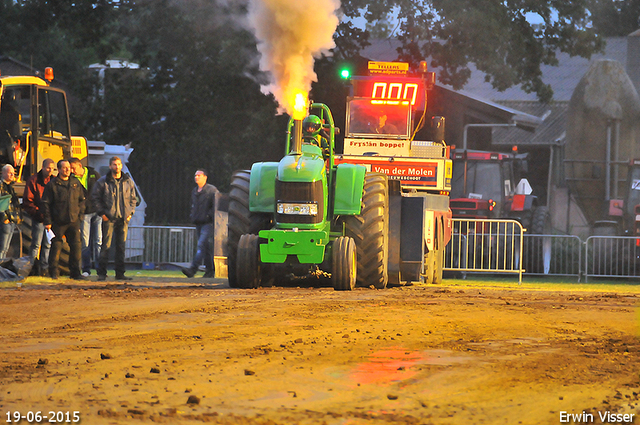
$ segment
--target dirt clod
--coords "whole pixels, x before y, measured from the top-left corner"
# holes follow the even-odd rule
[[[187,400],[187,404],[200,404],[200,398],[194,395],[190,395]]]

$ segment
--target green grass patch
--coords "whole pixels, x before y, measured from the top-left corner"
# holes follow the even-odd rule
[[[445,278],[442,287],[453,287],[507,289],[537,291],[580,292],[600,292],[628,294],[640,294],[640,281],[633,279],[601,279],[586,283],[577,281],[576,277],[530,277],[524,276],[522,284],[518,284],[518,277],[513,275],[501,276],[472,275],[464,279]],[[162,279],[163,281],[172,280],[179,282],[189,280],[178,270],[155,270],[133,269],[127,271],[127,275],[135,279],[130,283],[135,284],[137,278],[145,280]],[[51,285],[75,283],[66,276],[62,276],[56,281],[42,277],[28,277],[21,282],[23,286]],[[4,281],[0,283],[0,288],[17,288],[18,282],[14,281]],[[93,284],[102,284],[105,282],[95,282],[95,272],[86,283]],[[118,282],[113,280],[113,270],[109,272],[107,283],[112,284]],[[432,284],[428,287],[437,287]],[[198,279],[192,281],[196,283]]]
[[[530,277],[524,276],[521,284],[519,284],[517,276],[493,277],[495,276],[479,276],[475,275],[466,279],[445,279],[442,285],[485,288],[508,289],[519,289],[549,291],[567,291],[610,292],[634,294],[640,294],[640,281],[633,279],[592,279],[589,283],[581,282],[577,282],[576,277]]]

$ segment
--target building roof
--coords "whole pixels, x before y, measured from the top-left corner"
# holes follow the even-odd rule
[[[543,104],[537,101],[505,101],[503,103],[517,110],[524,111],[540,118],[541,124],[536,128],[535,132],[524,131],[517,128],[513,129],[496,128],[493,132],[492,138],[495,145],[538,145],[561,144],[565,141],[568,102],[555,102],[548,104]]]
[[[576,56],[572,57],[565,53],[558,53],[558,66],[542,65],[541,69],[543,82],[551,85],[554,92],[553,101],[569,101],[576,86],[589,67],[592,62],[602,59],[610,59],[619,61],[625,68],[627,64],[627,37],[610,37],[605,39],[606,45],[602,53],[594,54],[589,59]],[[469,93],[479,97],[496,102],[509,101],[537,101],[536,93],[527,93],[518,85],[501,92],[493,88],[490,83],[485,81],[485,73],[477,70],[474,65],[470,64],[471,77],[462,89],[465,93]],[[397,49],[400,45],[400,41],[393,39],[373,40],[370,45],[361,52],[361,56],[388,61],[397,60]],[[431,69],[438,73],[438,68]]]
[[[593,62],[602,59],[611,59],[619,62],[626,68],[627,46],[626,37],[614,37],[606,39],[606,46],[604,52],[592,55],[589,59],[577,56],[572,57],[565,53],[558,53],[558,66],[541,65],[543,83],[550,84],[554,93],[553,100],[562,102],[569,101],[577,84]],[[506,101],[537,101],[536,93],[527,93],[519,86],[513,87],[501,92],[493,88],[490,83],[484,82],[485,74],[471,65],[471,77],[463,89],[497,102]]]

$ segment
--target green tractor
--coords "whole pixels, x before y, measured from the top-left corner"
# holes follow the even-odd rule
[[[380,173],[369,173],[364,165],[334,162],[336,129],[330,109],[325,104],[315,103],[310,106],[310,114],[303,120],[290,119],[287,133],[285,157],[279,162],[254,163],[250,171],[234,172],[231,183],[228,230],[228,274],[230,287],[249,288],[268,286],[289,276],[331,276],[332,285],[337,290],[352,290],[356,286],[373,286],[382,290],[387,286],[389,194],[387,176]]]

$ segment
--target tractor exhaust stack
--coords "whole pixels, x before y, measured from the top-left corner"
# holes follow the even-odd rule
[[[302,138],[302,120],[294,120],[293,131],[293,139],[291,149],[291,154],[301,154]]]

